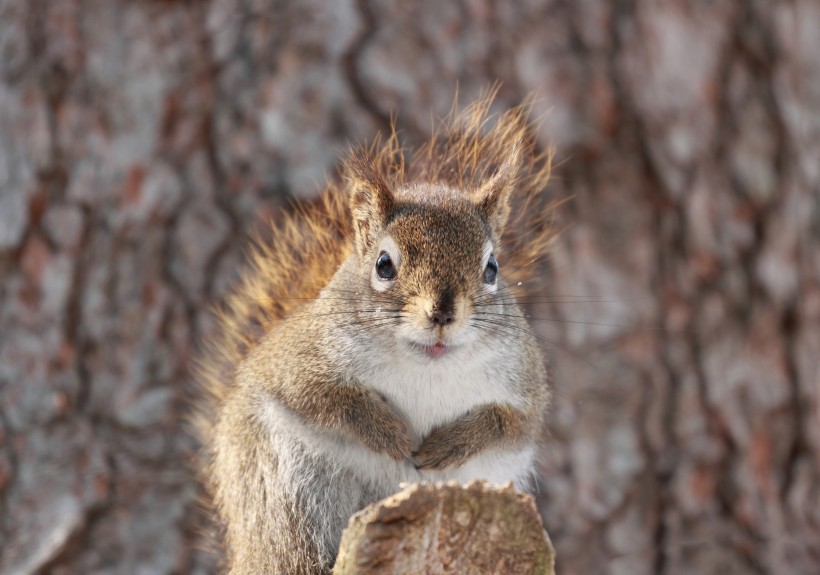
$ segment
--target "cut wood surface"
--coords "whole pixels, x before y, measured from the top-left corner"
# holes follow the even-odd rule
[[[554,550],[542,523],[533,496],[518,493],[512,486],[496,487],[483,482],[473,482],[465,486],[452,483],[435,485],[413,484],[399,493],[367,508],[353,517],[343,535],[334,575],[552,575],[554,571]]]

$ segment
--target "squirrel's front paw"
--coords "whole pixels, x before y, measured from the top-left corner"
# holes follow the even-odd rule
[[[413,455],[413,462],[418,470],[439,470],[450,467],[463,465],[472,456],[472,450],[469,444],[462,441],[458,433],[453,434],[449,428],[445,427],[434,430],[427,438]]]
[[[369,425],[362,438],[363,442],[371,449],[377,452],[386,454],[397,461],[404,461],[410,459],[414,446],[407,425],[383,399],[379,398],[375,404],[375,408],[369,419]]]

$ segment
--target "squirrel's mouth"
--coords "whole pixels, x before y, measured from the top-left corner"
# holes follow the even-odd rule
[[[433,345],[429,346],[424,346],[424,350],[427,355],[432,358],[436,359],[444,356],[448,352],[449,348],[443,342],[438,342]]]
[[[411,347],[417,351],[432,359],[438,359],[444,356],[453,349],[453,346],[448,345],[441,341],[438,341],[431,345],[422,344],[415,342],[410,342]]]

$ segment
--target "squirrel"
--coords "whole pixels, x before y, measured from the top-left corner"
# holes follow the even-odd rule
[[[493,99],[491,95],[443,119],[428,142],[408,160],[395,132],[386,140],[348,153],[341,183],[329,184],[320,202],[297,210],[274,228],[270,242],[259,242],[242,277],[219,314],[219,325],[197,368],[203,394],[193,421],[204,450],[203,474],[222,531],[229,574],[328,574],[332,570],[342,531],[353,513],[398,491],[401,483],[483,479],[528,489],[550,392],[545,356],[517,301],[520,288],[554,238],[542,192],[549,177],[551,153],[536,153],[528,103],[494,117],[489,112]]]

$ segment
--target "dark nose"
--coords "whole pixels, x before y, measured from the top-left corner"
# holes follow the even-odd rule
[[[437,326],[444,326],[449,324],[454,321],[454,312],[452,308],[447,309],[438,309],[433,311],[431,318],[432,323]]]

